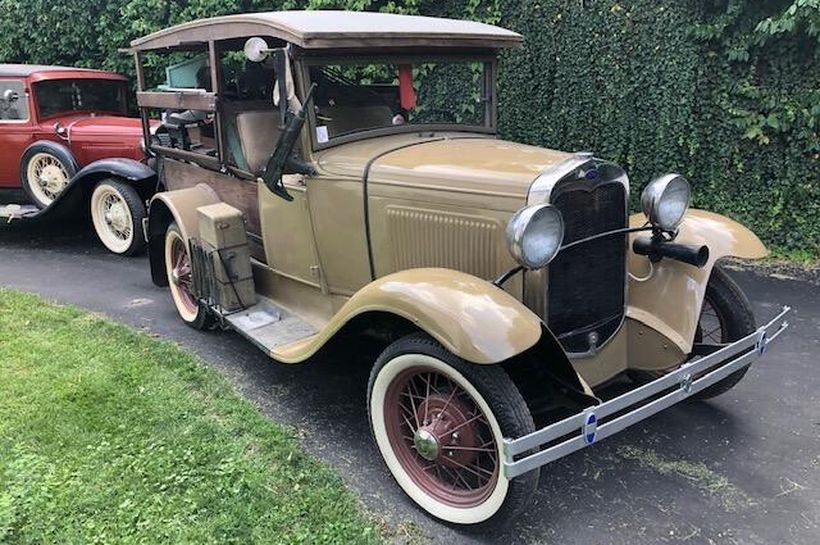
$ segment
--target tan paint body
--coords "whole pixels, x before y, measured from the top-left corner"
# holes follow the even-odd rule
[[[414,323],[464,359],[482,364],[502,361],[532,347],[540,335],[540,319],[521,303],[521,280],[508,282],[504,292],[486,281],[514,265],[506,249],[503,232],[507,218],[525,202],[528,187],[526,170],[516,165],[505,173],[500,160],[490,184],[469,184],[467,170],[456,164],[442,164],[439,146],[466,144],[455,157],[465,163],[493,162],[491,151],[504,148],[509,156],[533,154],[544,162],[561,160],[566,154],[545,150],[540,156],[530,148],[483,137],[466,140],[429,140],[402,150],[416,156],[376,160],[371,169],[371,215],[378,280],[370,282],[362,205],[362,173],[369,154],[384,153],[383,145],[342,146],[323,153],[318,177],[287,176],[285,182],[295,201],[287,203],[259,184],[258,201],[267,263],[255,262],[257,290],[320,329],[320,334],[277,348],[270,356],[284,363],[297,363],[310,357],[351,319],[367,311],[391,312]],[[724,216],[691,209],[676,241],[710,246],[710,262],[701,269],[666,259],[654,266],[648,281],[629,280],[627,318],[618,334],[596,355],[571,360],[579,375],[593,387],[628,369],[665,369],[680,365],[690,351],[705,289],[713,264],[723,256],[754,258],[766,256],[766,249],[751,231]],[[171,209],[185,236],[196,236],[196,208],[219,199],[204,183],[192,188],[160,194],[156,198]],[[630,252],[629,271],[638,279],[649,274],[649,259]],[[436,165],[415,170],[411,162],[424,162],[425,147],[433,150]],[[408,135],[390,143],[391,147],[416,143]],[[630,217],[632,227],[645,223],[642,213]],[[465,194],[484,200],[484,205],[459,198]]]
[[[253,264],[256,291],[314,326],[320,333],[274,349],[270,356],[281,362],[296,363],[308,359],[352,319],[367,312],[387,312],[402,317],[439,340],[448,350],[477,365],[504,361],[534,346],[542,334],[541,319],[523,304],[522,274],[514,277],[499,290],[490,281],[515,265],[506,247],[504,230],[511,215],[526,204],[532,182],[544,171],[569,159],[568,153],[503,141],[483,132],[423,131],[381,135],[314,151],[308,124],[301,138],[302,156],[317,168],[316,176],[286,176],[283,182],[294,198],[290,203],[272,194],[265,186],[189,162],[164,157],[176,179],[165,180],[170,192],[155,196],[152,206],[167,206],[186,237],[197,236],[196,208],[230,196],[249,218],[258,218],[259,233],[251,233],[258,247]],[[571,361],[584,382],[594,387],[627,369],[667,369],[681,364],[690,353],[706,285],[715,262],[723,256],[758,258],[767,252],[753,233],[725,217],[692,209],[682,226],[676,242],[708,245],[712,253],[708,265],[701,269],[666,259],[650,268],[648,259],[630,253],[626,317],[619,331],[595,354]],[[180,35],[200,36],[209,26],[198,23],[159,33],[134,45],[137,51],[181,43]],[[286,34],[281,22],[223,19],[214,28],[241,22],[256,30],[271,24]],[[298,92],[304,96],[301,61],[296,55],[294,70]],[[633,226],[644,223],[643,214],[631,217]],[[234,192],[230,184],[246,184]],[[202,179],[208,184],[189,187]]]
[[[629,269],[632,275],[629,284],[628,316],[656,330],[665,336],[682,352],[687,353],[691,349],[707,283],[713,267],[719,259],[729,256],[750,259],[762,258],[768,255],[768,251],[756,235],[743,226],[726,217],[707,211],[694,209],[689,211],[679,230],[676,242],[695,245],[708,245],[710,252],[709,262],[702,269],[668,259],[655,264],[652,276],[644,282],[636,281],[634,277],[644,277],[650,270],[648,258],[630,252]],[[635,227],[642,225],[646,220],[642,213],[630,216],[630,226]]]
[[[454,353],[474,363],[496,363],[514,356],[533,346],[541,336],[540,319],[520,302],[520,283],[517,298],[481,279],[454,269],[427,268],[421,263],[371,282],[368,268],[362,204],[362,180],[322,174],[313,178],[287,177],[285,183],[295,200],[288,202],[274,195],[262,184],[257,185],[258,201],[266,263],[254,262],[256,284],[258,292],[322,330],[318,335],[276,349],[270,356],[284,363],[294,363],[306,360],[352,318],[368,311],[388,312],[406,319],[433,336]],[[157,195],[154,199],[169,207],[186,238],[198,236],[196,208],[219,200],[206,184],[184,189],[175,189],[175,183],[184,186],[185,181],[178,178],[166,182],[171,191]],[[503,246],[503,231],[506,219],[517,207],[512,205],[507,212],[492,214],[477,208],[473,210],[474,216],[464,216],[468,230],[477,221],[491,221],[495,228],[490,239],[498,256],[503,256],[503,267],[485,267],[480,253],[471,253],[478,267],[494,275],[513,265]],[[200,167],[174,161],[173,171],[177,176],[198,178]],[[413,195],[423,196],[428,193],[418,186],[403,201],[411,205],[418,204]],[[439,205],[435,213],[452,217],[451,211],[466,208]],[[519,203],[526,196],[526,183],[515,185]],[[339,249],[340,255],[319,254],[319,247]],[[327,276],[326,269],[340,274]]]
[[[437,339],[445,348],[465,359],[480,364],[497,363],[508,359],[533,346],[541,336],[541,328],[539,319],[520,302],[508,294],[471,275],[448,269],[427,268],[407,270],[385,276],[369,284],[351,297],[316,336],[276,349],[271,355],[277,360],[288,363],[299,362],[313,354],[351,319],[366,312],[385,312],[397,315],[408,320]]]
[[[166,206],[172,215],[186,241],[193,236],[198,237],[199,232],[197,208],[221,202],[219,198],[213,190],[206,184],[199,184],[193,187],[170,192],[159,193],[152,198],[152,206],[158,206],[154,203],[161,203]]]

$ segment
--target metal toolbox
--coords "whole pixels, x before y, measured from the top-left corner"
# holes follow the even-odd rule
[[[246,308],[256,303],[256,297],[250,257],[250,253],[242,212],[224,202],[197,208],[200,237],[196,246],[191,248],[193,261],[199,262],[201,274],[197,274],[194,280],[199,297],[207,300],[213,306],[219,307],[222,312],[232,312]]]

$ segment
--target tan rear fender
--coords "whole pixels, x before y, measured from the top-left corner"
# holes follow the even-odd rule
[[[354,294],[317,335],[273,350],[272,357],[286,363],[293,363],[307,359],[355,317],[370,313],[389,313],[406,319],[419,329],[431,335],[452,353],[468,361],[479,364],[492,364],[507,360],[536,345],[542,334],[541,320],[520,302],[506,292],[490,283],[468,274],[449,269],[428,268],[401,271],[375,280]]]
[[[146,235],[152,280],[156,286],[168,286],[165,265],[164,241],[167,228],[173,221],[177,224],[186,242],[189,238],[198,236],[198,223],[197,208],[220,202],[219,198],[211,188],[203,183],[194,187],[155,194],[150,203],[148,219],[146,230]]]
[[[675,243],[694,245],[706,245],[709,249],[709,259],[704,267],[699,268],[670,259],[664,259],[650,266],[649,258],[630,252],[629,259],[630,280],[629,285],[628,316],[645,324],[670,339],[684,355],[691,352],[706,287],[713,267],[719,259],[729,256],[748,259],[756,259],[768,256],[768,250],[754,233],[742,225],[724,216],[701,210],[693,209],[688,212],[676,238]],[[630,226],[639,227],[647,220],[643,214],[636,214],[630,217]],[[647,237],[647,233],[632,234],[632,240],[637,237]]]

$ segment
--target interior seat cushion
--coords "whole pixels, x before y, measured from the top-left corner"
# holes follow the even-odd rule
[[[274,150],[280,135],[279,123],[280,119],[278,111],[272,110],[255,110],[236,113],[236,127],[244,158],[250,172],[257,174],[261,173]]]

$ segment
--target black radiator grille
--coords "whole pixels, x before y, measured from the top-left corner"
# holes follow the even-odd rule
[[[623,318],[625,298],[625,285],[626,233],[601,238],[560,252],[549,266],[547,293],[547,323],[567,352],[587,352],[595,344],[600,346],[616,332]],[[605,182],[590,188],[591,182],[583,180],[560,185],[553,191],[552,202],[562,213],[565,225],[565,244],[603,232],[626,227],[628,222],[624,186],[617,182]]]

